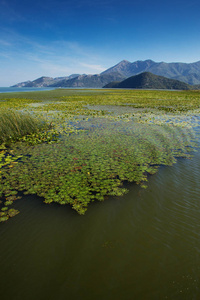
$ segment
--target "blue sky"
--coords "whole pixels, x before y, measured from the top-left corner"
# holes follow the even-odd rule
[[[125,59],[131,61],[151,59],[155,61],[176,62],[194,62],[200,60],[200,0],[187,1],[183,0],[153,0],[149,1],[145,0],[132,1],[124,0],[70,0],[0,0],[0,86],[8,86],[22,81],[33,80],[41,76],[49,76],[54,77],[65,76],[75,73],[81,73],[92,74],[99,73]]]

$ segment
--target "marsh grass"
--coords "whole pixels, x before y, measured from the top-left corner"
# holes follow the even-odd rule
[[[100,89],[96,90],[82,89],[58,89],[58,90],[31,92],[0,94],[0,107],[11,107],[16,108],[23,107],[29,103],[44,103],[61,101],[65,101],[71,105],[77,105],[86,104],[97,105],[101,104],[106,105],[132,105],[136,108],[155,108],[161,111],[168,112],[168,111],[175,112],[181,111],[186,112],[186,111],[200,108],[200,91],[169,91],[147,90],[118,90]]]
[[[47,125],[42,120],[32,117],[29,113],[25,113],[7,109],[0,112],[0,144],[4,143],[8,143],[8,142],[17,140],[22,137],[29,134],[32,134],[44,129]]]

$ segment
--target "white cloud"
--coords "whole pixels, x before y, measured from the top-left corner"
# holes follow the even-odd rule
[[[52,77],[67,76],[74,73],[83,74],[83,73],[90,74],[94,74],[102,72],[105,69],[98,63],[105,60],[96,55],[94,49],[81,45],[75,41],[56,40],[48,43],[46,42],[40,43],[25,36],[19,34],[14,31],[5,30],[0,41],[1,48],[0,53],[1,73],[4,76],[0,76],[0,86],[7,86],[29,80],[33,80],[43,75]]]
[[[101,72],[105,70],[105,68],[101,67],[103,66],[97,65],[84,63],[80,63],[80,65],[87,68],[88,69],[95,70],[93,71]]]

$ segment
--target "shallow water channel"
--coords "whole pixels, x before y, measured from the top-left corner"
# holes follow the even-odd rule
[[[107,300],[118,299],[122,300],[133,299],[200,299],[200,166],[200,151],[198,150],[192,159],[178,159],[177,163],[171,167],[160,167],[158,173],[149,177],[148,188],[144,189],[134,184],[128,184],[129,193],[122,197],[111,197],[104,202],[96,202],[90,205],[86,215],[80,216],[69,207],[55,204],[46,205],[37,196],[25,196],[17,202],[15,208],[20,210],[20,214],[6,222],[0,225],[0,299],[27,300],[40,300],[88,299]]]

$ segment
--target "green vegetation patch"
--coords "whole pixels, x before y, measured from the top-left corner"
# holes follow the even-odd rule
[[[46,125],[44,121],[34,118],[33,116],[26,112],[26,113],[9,109],[5,109],[0,112],[0,144],[7,143],[17,140],[22,137],[26,135],[35,133],[40,131],[44,129]]]
[[[32,103],[54,103],[61,101],[68,103],[70,103],[69,106],[74,105],[86,104],[97,105],[103,104],[104,105],[123,105],[130,104],[135,106],[133,107],[146,107],[154,108],[165,111],[169,108],[173,109],[173,111],[187,111],[193,109],[200,109],[200,91],[170,91],[148,90],[109,90],[101,89],[97,90],[81,89],[59,89],[55,90],[38,92],[29,92],[4,94],[0,93],[0,109],[8,107],[17,108],[28,107]]]
[[[16,144],[16,148],[13,148],[16,155],[22,158],[11,168],[3,168],[2,172],[1,195],[8,195],[12,191],[22,191],[26,194],[35,194],[44,198],[45,203],[56,202],[62,204],[69,204],[80,214],[84,214],[90,202],[96,200],[103,201],[104,197],[109,195],[116,196],[123,195],[126,191],[122,186],[124,181],[135,182],[145,187],[148,174],[152,174],[156,172],[159,165],[171,165],[176,161],[175,157],[189,157],[188,153],[191,145],[192,135],[188,129],[171,127],[166,125],[161,126],[137,124],[133,122],[126,123],[122,121],[117,124],[104,120],[102,127],[97,126],[83,131],[77,135],[72,135],[67,137],[63,136],[58,144],[41,144],[33,147]]]
[[[0,101],[0,106],[8,113],[12,115],[12,121],[18,118],[20,124],[24,124],[31,128],[35,128],[32,132],[24,131],[19,135],[18,125],[6,130],[17,134],[6,134],[12,137],[8,148],[5,132],[0,152],[0,190],[1,204],[0,221],[5,221],[19,212],[12,211],[12,206],[19,197],[17,193],[33,194],[43,197],[45,203],[69,204],[76,211],[80,214],[84,214],[90,203],[97,200],[102,201],[108,196],[120,196],[127,192],[123,185],[124,181],[135,182],[143,187],[147,187],[147,179],[149,174],[154,174],[160,165],[171,165],[176,162],[177,157],[190,158],[195,142],[195,137],[192,127],[199,123],[199,92],[135,91],[77,90],[61,90],[57,91],[39,92],[30,93],[23,98],[21,94],[9,99],[8,93],[5,100]],[[5,131],[7,126],[0,125],[0,130]],[[10,122],[9,117],[6,124]]]

